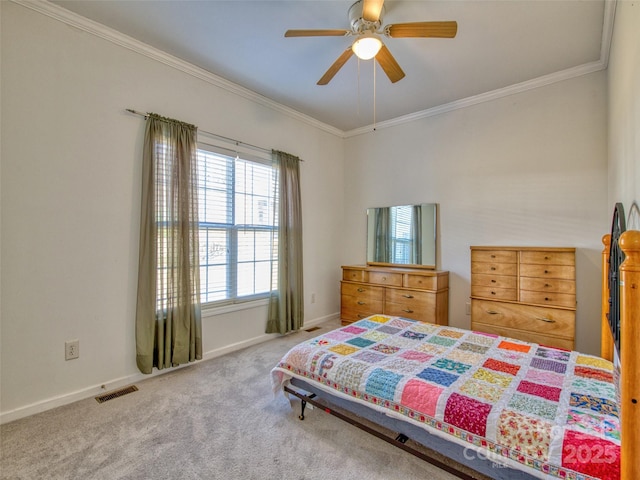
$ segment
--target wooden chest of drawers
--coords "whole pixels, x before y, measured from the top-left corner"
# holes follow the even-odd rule
[[[343,266],[343,279],[341,283],[341,319],[343,324],[348,324],[374,314],[384,314],[403,317],[443,325],[448,325],[448,272],[422,269],[376,266]]]
[[[575,249],[550,247],[471,247],[471,329],[501,335],[536,343],[568,349],[574,349],[576,297],[575,272]]]

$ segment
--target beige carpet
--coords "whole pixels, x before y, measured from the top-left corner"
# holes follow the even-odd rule
[[[269,371],[293,345],[338,326],[337,321],[311,333],[303,331],[137,383],[139,391],[99,404],[92,398],[0,426],[2,479],[251,479],[341,479],[413,479],[450,480],[454,477],[318,409],[308,411],[304,421],[298,420],[299,402],[295,400],[293,409],[284,395],[272,395]]]

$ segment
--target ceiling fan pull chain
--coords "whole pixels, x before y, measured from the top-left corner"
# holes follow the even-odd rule
[[[375,57],[373,63],[372,61],[373,67],[373,129],[375,132],[376,128],[376,62]]]
[[[358,57],[357,62],[357,108],[358,116],[359,118],[361,114],[361,110],[360,108],[361,104],[361,100],[360,95],[361,97],[360,86],[360,60]]]

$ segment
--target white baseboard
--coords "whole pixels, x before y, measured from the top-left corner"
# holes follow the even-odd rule
[[[97,396],[119,388],[182,368],[188,368],[196,363],[190,363],[176,367],[160,370],[154,369],[153,373],[149,374],[137,373],[108,381],[99,384],[44,400],[8,411],[0,413],[0,424],[3,424],[88,398]],[[265,342],[278,336],[278,334],[265,334],[203,353],[203,361],[211,359],[254,345]],[[314,319],[305,323],[303,328],[308,328],[338,318],[340,314],[337,313]]]

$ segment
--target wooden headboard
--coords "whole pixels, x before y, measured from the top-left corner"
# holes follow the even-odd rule
[[[603,237],[604,248],[603,253],[602,303],[601,355],[612,362],[614,349],[620,355],[620,268],[625,258],[625,254],[621,249],[619,243],[620,236],[626,231],[623,203],[617,203],[614,209],[611,229],[611,233]]]

